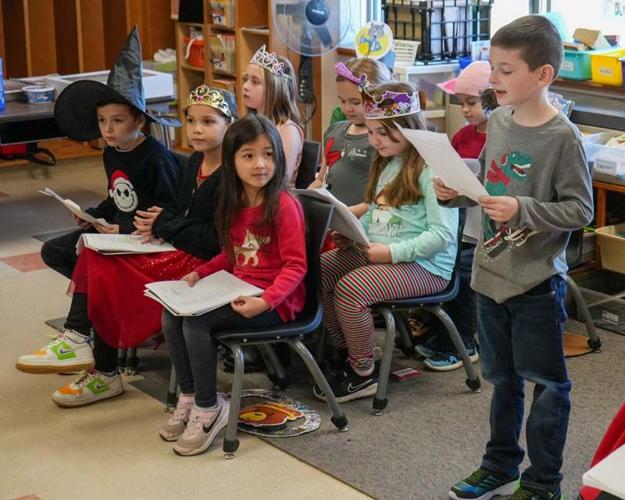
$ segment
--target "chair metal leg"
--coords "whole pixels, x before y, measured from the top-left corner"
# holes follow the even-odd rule
[[[258,344],[256,347],[258,348],[262,358],[267,368],[267,376],[272,383],[282,390],[286,389],[290,382],[280,361],[277,356],[271,344]]]
[[[228,420],[228,425],[226,431],[226,435],[223,442],[223,448],[225,459],[232,459],[239,446],[239,442],[237,438],[238,424],[244,372],[244,361],[243,352],[240,345],[236,343],[229,344],[228,345],[232,351],[234,362],[234,375],[230,400],[230,404]]]
[[[173,364],[172,364],[170,372],[170,377],[167,396],[166,399],[166,411],[170,412],[173,411],[177,402],[178,387],[177,384],[177,376]]]
[[[131,347],[127,349],[126,367],[126,371],[125,369],[127,375],[135,375],[138,371],[138,366],[137,347]]]
[[[566,278],[568,288],[572,292],[578,312],[582,315],[588,337],[589,337],[588,342],[589,347],[594,351],[599,351],[601,348],[601,341],[598,335],[593,321],[586,303],[577,284],[575,282],[571,277],[567,275]]]
[[[461,337],[454,323],[439,304],[438,306],[428,308],[428,310],[437,316],[441,320],[447,331],[458,353],[460,354],[467,377],[466,384],[473,392],[481,392],[481,382],[479,377],[475,371]]]
[[[341,431],[348,431],[348,421],[344,413],[340,407],[324,375],[310,352],[300,339],[290,339],[287,342],[294,351],[298,354],[305,364],[317,385],[326,397],[326,401],[332,413],[331,422]]]
[[[378,379],[378,386],[376,394],[373,401],[373,409],[375,415],[382,415],[384,410],[388,404],[387,393],[391,364],[396,334],[396,325],[393,313],[390,309],[382,307],[376,310],[384,318],[386,326],[386,331],[384,349]]]

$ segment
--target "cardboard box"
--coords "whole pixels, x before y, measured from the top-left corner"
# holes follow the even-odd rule
[[[573,37],[576,42],[582,43],[591,48],[596,49],[603,49],[610,48],[609,44],[603,35],[601,31],[597,30],[593,30],[584,28],[578,28],[573,32]]]

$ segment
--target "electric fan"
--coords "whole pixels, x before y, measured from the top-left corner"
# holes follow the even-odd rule
[[[319,56],[336,48],[347,33],[350,27],[350,2],[343,0],[273,0],[272,5],[273,23],[279,37],[291,50],[308,57]]]

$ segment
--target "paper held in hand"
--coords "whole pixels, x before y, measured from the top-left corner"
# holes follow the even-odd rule
[[[453,148],[446,134],[420,130],[407,129],[397,125],[398,129],[417,150],[426,163],[442,181],[446,186],[457,191],[462,195],[466,196],[477,202],[478,196],[489,196],[486,190],[476,176],[469,168],[464,161]]]
[[[228,304],[240,296],[262,296],[263,290],[244,281],[227,272],[222,270],[199,280],[193,287],[189,286],[187,282],[181,280],[156,282],[147,284],[144,291],[144,295],[158,302],[175,316],[198,316]]]
[[[593,487],[620,498],[625,498],[625,481],[622,474],[625,470],[625,445],[623,445],[614,451],[609,455],[599,462],[584,474],[582,480],[583,485]]]
[[[76,253],[79,254],[85,247],[106,255],[133,254],[155,253],[173,251],[177,250],[170,244],[165,242],[161,243],[153,242],[141,243],[141,236],[136,235],[118,234],[83,233],[76,246]]]
[[[309,196],[330,203],[335,207],[329,226],[335,231],[357,243],[368,247],[370,243],[362,225],[356,216],[351,212],[347,206],[335,197],[325,188],[318,188],[316,189],[295,189],[294,193],[301,196]]]
[[[92,224],[99,224],[106,227],[110,227],[110,224],[105,220],[101,218],[96,218],[81,209],[80,206],[73,201],[72,200],[63,198],[51,189],[47,187],[44,190],[40,190],[39,192],[55,199],[65,206],[67,209],[79,218],[84,221]]]

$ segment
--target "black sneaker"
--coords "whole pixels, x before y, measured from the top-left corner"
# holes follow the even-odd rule
[[[356,399],[372,396],[377,392],[378,380],[377,369],[369,376],[363,377],[355,373],[349,365],[345,370],[335,375],[329,382],[330,387],[335,395],[337,402],[341,403]],[[312,390],[316,398],[326,401],[324,393],[315,385]]]

